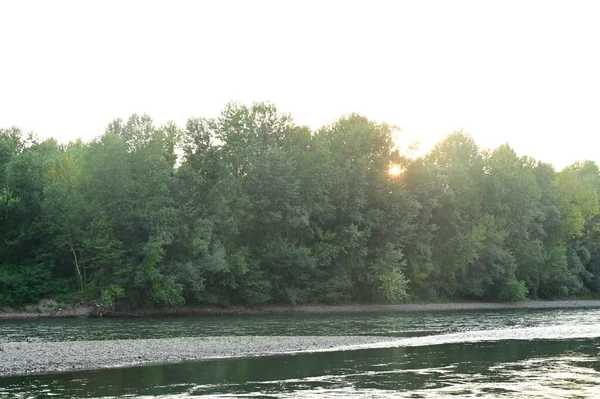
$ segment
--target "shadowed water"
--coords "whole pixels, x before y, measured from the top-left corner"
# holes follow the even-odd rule
[[[521,398],[567,398],[600,397],[600,312],[596,310],[522,311],[440,313],[416,315],[309,316],[280,317],[156,319],[154,336],[227,335],[311,335],[372,334],[400,337],[392,343],[364,346],[360,349],[251,358],[215,360],[177,364],[5,378],[0,379],[0,396],[28,398],[63,397],[141,397],[176,398],[206,396],[212,397],[390,397],[427,398],[454,397]],[[98,327],[111,337],[136,336],[131,330],[131,326],[148,327],[151,320],[134,321],[99,321],[83,320],[33,323],[38,329],[24,323],[7,323],[0,325],[0,336],[10,330],[11,337],[60,340],[59,330],[74,327],[81,336],[94,337],[94,328]],[[19,335],[17,325],[29,326]]]

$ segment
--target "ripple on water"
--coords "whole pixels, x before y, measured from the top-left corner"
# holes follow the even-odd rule
[[[277,317],[218,321],[210,318],[159,320],[148,334],[195,336],[235,333],[242,335],[299,335],[317,332],[321,335],[346,335],[357,331],[395,338],[392,343],[327,348],[330,352],[256,358],[226,359],[189,363],[0,379],[0,395],[11,398],[78,397],[98,398],[121,397],[168,399],[202,397],[355,398],[512,398],[517,396],[521,399],[600,397],[600,312],[596,310],[463,312],[441,314],[328,317]],[[116,337],[125,334],[132,324],[95,321],[89,327],[79,320],[67,336],[81,339],[103,333]],[[59,332],[68,328],[68,323],[51,327],[32,339],[64,341]],[[140,331],[151,326],[145,322],[134,327]],[[8,330],[0,322],[0,338]],[[99,332],[90,332],[96,326]],[[259,324],[266,319],[265,327]],[[345,351],[339,349],[361,349]]]
[[[224,386],[208,385],[199,385],[189,389],[186,396],[191,398],[264,397],[293,398],[339,398],[343,397],[378,398],[511,398],[565,398],[600,397],[600,373],[592,367],[586,367],[586,363],[596,363],[597,359],[580,357],[552,357],[508,363],[491,367],[480,373],[458,373],[456,364],[443,368],[415,369],[357,373],[342,375],[325,375],[314,377],[268,381],[250,382],[253,390],[241,393],[236,393],[238,385],[232,384]],[[426,375],[430,381],[423,381],[421,388],[407,390],[401,386],[391,388],[399,378],[392,379],[376,388],[365,387],[373,378],[384,375],[396,377],[403,374],[418,378]],[[229,392],[210,394],[215,388]],[[174,398],[179,396],[166,396],[161,398]]]
[[[126,318],[41,320],[33,321],[0,321],[0,342],[21,341],[72,341],[87,340],[168,338],[202,336],[241,335],[373,335],[399,337],[410,337],[494,329],[540,327],[546,326],[600,324],[600,309],[587,309],[543,310],[522,309],[518,310],[507,310],[397,314],[343,315],[295,315],[199,317]]]

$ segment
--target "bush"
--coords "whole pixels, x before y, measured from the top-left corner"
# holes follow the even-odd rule
[[[40,299],[47,298],[53,298],[64,293],[68,292],[69,284],[64,280],[53,278],[49,265],[43,264],[26,264],[21,266],[0,266],[0,305],[7,305],[13,307],[17,307],[33,303],[37,303]]]
[[[500,299],[507,301],[521,301],[525,300],[528,292],[525,282],[516,280],[517,279],[511,279],[505,283],[500,294]]]

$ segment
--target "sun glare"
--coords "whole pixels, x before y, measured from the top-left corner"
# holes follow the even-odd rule
[[[399,166],[401,165],[395,164],[391,164],[388,170],[387,171],[388,176],[392,177],[393,178],[400,176],[404,171],[404,169]]]

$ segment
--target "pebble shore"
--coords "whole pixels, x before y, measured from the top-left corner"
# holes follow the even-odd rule
[[[168,363],[217,358],[257,356],[342,349],[358,345],[389,341],[395,338],[367,336],[227,336],[225,337],[204,337],[94,341],[48,342],[8,342],[0,345],[0,377],[35,373],[52,372],[131,366],[155,363]]]

